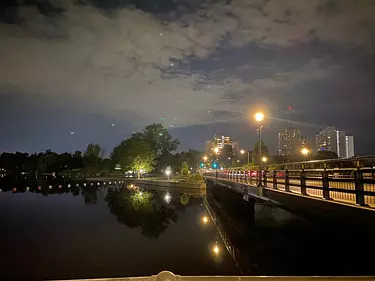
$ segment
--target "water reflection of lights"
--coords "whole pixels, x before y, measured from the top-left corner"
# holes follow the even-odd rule
[[[214,245],[213,250],[214,254],[218,255],[220,251],[219,247],[216,243],[215,246]]]
[[[168,203],[170,203],[171,199],[171,197],[170,193],[166,193],[165,197],[164,195],[164,200]]]
[[[202,220],[204,224],[207,224],[208,222],[208,217],[207,216],[203,216]]]

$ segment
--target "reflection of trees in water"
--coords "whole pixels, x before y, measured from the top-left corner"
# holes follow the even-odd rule
[[[120,222],[131,228],[140,228],[143,235],[150,238],[157,238],[166,230],[171,222],[176,222],[178,217],[175,209],[171,208],[164,204],[163,199],[157,193],[147,192],[148,191],[141,192],[125,189],[109,189],[106,196],[106,200],[112,214],[116,215],[119,222]]]
[[[84,198],[84,201],[86,205],[92,205],[96,204],[98,200],[97,191],[96,187],[88,187],[83,189],[82,190],[82,194]]]

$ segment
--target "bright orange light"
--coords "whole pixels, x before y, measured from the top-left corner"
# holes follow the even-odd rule
[[[205,225],[208,221],[207,215],[206,217],[205,215],[202,219],[203,223],[205,223]]]
[[[213,248],[213,252],[216,254],[220,253],[218,252],[220,251],[218,246],[216,244]]]
[[[207,161],[208,159],[207,155],[206,157],[205,155],[203,158],[204,161]]]
[[[260,112],[259,112],[255,114],[255,119],[258,123],[259,122],[263,121],[264,117],[264,114]]]
[[[305,156],[307,156],[309,152],[310,151],[306,148],[303,148],[301,151],[301,153]]]
[[[242,149],[240,152],[242,154],[246,153],[244,152],[246,151]]]
[[[219,152],[219,148],[217,147],[215,147],[214,150],[215,153],[218,153]]]

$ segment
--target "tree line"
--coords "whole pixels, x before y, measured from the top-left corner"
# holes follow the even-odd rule
[[[58,153],[48,150],[44,152],[31,154],[18,152],[14,153],[2,153],[0,156],[0,173],[5,173],[8,175],[17,175],[21,173],[40,175],[44,173],[55,173],[79,171],[86,175],[112,174],[117,170],[123,173],[127,171],[133,171],[138,174],[154,172],[159,173],[168,166],[172,167],[173,172],[186,172],[186,167],[196,169],[204,154],[196,150],[192,149],[176,153],[181,141],[172,137],[166,128],[161,123],[155,123],[147,126],[140,132],[133,133],[129,138],[123,140],[112,151],[108,157],[104,157],[104,151],[98,144],[90,143],[84,152],[80,151],[76,151],[73,153]]]

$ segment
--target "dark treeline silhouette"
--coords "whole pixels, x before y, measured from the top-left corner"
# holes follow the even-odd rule
[[[140,176],[141,173],[159,173],[169,165],[173,171],[179,172],[183,163],[187,163],[189,167],[197,168],[204,154],[194,149],[175,153],[180,143],[178,139],[174,139],[163,125],[157,123],[146,126],[141,132],[134,133],[128,138],[122,141],[113,149],[108,158],[104,157],[103,149],[97,144],[90,143],[84,152],[80,151],[76,151],[73,153],[58,153],[48,150],[44,152],[31,154],[18,152],[12,153],[2,153],[0,156],[0,181],[4,176],[11,177],[18,177],[22,175],[39,177],[48,174],[68,174],[66,175],[79,174],[82,176],[95,176],[113,174],[124,172],[131,170]]]
[[[73,153],[61,153],[61,154],[47,150],[44,152],[31,154],[18,152],[14,153],[2,153],[0,156],[0,173],[5,174],[10,176],[27,175],[41,176],[44,173],[52,173],[67,172],[84,168],[86,167],[91,168],[105,167],[107,165],[105,159],[104,160],[99,157],[100,149],[100,145],[89,144],[85,152],[77,151]]]

